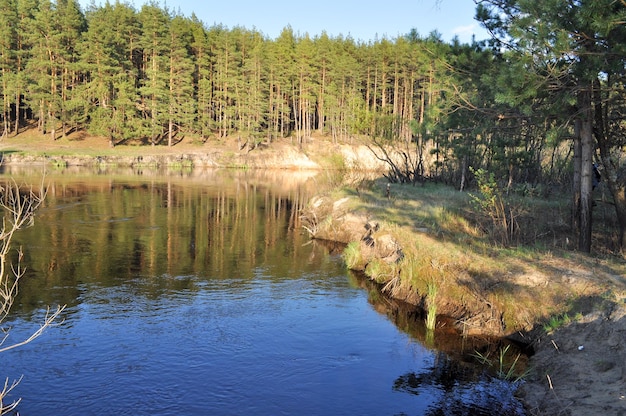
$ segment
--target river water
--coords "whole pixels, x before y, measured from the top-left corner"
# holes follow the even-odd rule
[[[48,306],[67,305],[58,324],[26,346],[0,354],[0,377],[23,378],[4,403],[22,397],[18,410],[22,416],[64,415],[522,415],[521,405],[513,398],[513,385],[492,378],[454,351],[437,348],[437,334],[429,339],[416,315],[382,296],[376,288],[346,270],[336,249],[309,240],[299,224],[298,211],[313,193],[319,191],[324,180],[299,174],[257,174],[245,171],[209,171],[168,174],[89,172],[38,172],[5,171],[3,177],[14,176],[19,183],[46,184],[49,191],[33,225],[15,235],[14,246],[22,246],[27,270],[12,312],[1,327],[12,328],[5,345],[20,341],[39,327]],[[460,349],[470,350],[468,340],[457,340]]]

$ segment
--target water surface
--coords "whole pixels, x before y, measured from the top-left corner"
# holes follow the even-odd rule
[[[47,175],[48,195],[31,228],[21,231],[14,242],[23,246],[27,271],[17,303],[7,324],[14,326],[9,339],[17,341],[38,327],[47,305],[66,304],[62,322],[29,345],[0,355],[2,375],[13,379],[25,376],[11,397],[23,397],[19,410],[21,415],[421,415],[522,415],[520,405],[512,397],[512,386],[486,376],[482,370],[423,343],[423,326],[409,314],[400,316],[398,307],[345,268],[337,252],[309,240],[299,225],[298,211],[319,186],[315,177],[299,181],[232,171],[189,176]]]

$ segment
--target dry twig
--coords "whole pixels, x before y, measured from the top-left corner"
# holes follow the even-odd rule
[[[31,186],[25,189],[17,184],[13,179],[0,186],[0,208],[3,213],[0,231],[0,324],[4,321],[8,315],[18,292],[19,282],[26,270],[22,267],[23,252],[21,247],[17,249],[17,259],[14,263],[10,261],[11,243],[14,235],[18,230],[31,226],[34,222],[35,213],[45,199],[46,191],[42,183],[38,192]],[[3,330],[4,334],[0,338],[0,353],[22,346],[32,341],[41,335],[45,329],[53,324],[66,306],[58,306],[55,311],[47,310],[43,322],[38,329],[25,339],[11,344],[7,344],[10,330]],[[14,411],[21,399],[13,400],[9,405],[4,405],[3,400],[21,382],[21,377],[9,383],[8,377],[5,381],[4,386],[0,391],[0,416]]]

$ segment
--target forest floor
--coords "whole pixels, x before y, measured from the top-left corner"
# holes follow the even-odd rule
[[[551,331],[539,330],[531,334],[535,353],[530,359],[531,371],[524,381],[520,394],[529,415],[581,415],[626,416],[626,264],[620,257],[607,262],[606,257],[596,258],[569,251],[562,255],[547,254],[539,261],[545,261],[540,273],[525,276],[533,290],[552,291],[556,293],[583,291],[592,294],[587,305],[577,304],[579,316]],[[369,167],[375,166],[377,162],[373,157],[363,162],[363,153],[352,146],[339,146],[322,139],[310,141],[303,147],[297,146],[289,139],[280,141],[267,148],[260,147],[250,150],[238,140],[201,143],[184,140],[174,146],[119,146],[111,148],[106,139],[77,134],[55,140],[29,132],[0,140],[0,150],[6,163],[37,163],[61,160],[65,163],[86,163],[96,158],[110,161],[148,159],[152,156],[176,158],[182,155],[194,155],[208,165],[268,167],[292,169],[329,167],[338,164],[334,156],[340,151],[346,154],[348,148],[352,148],[350,155]],[[546,317],[554,312],[555,305],[535,304],[536,308],[545,310]]]

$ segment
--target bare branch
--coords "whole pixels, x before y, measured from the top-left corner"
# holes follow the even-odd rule
[[[21,376],[18,380],[14,380],[9,384],[9,378],[5,379],[4,385],[0,393],[0,415],[6,414],[14,410],[18,406],[21,401],[21,397],[7,405],[4,405],[3,399],[21,382],[22,378]]]
[[[11,244],[14,233],[19,230],[33,225],[35,213],[44,201],[47,192],[43,182],[36,192],[32,186],[21,187],[12,179],[0,186],[0,210],[2,214],[0,229],[0,324],[8,316],[18,291],[19,282],[26,270],[22,267],[23,252],[21,247],[17,249],[17,259],[15,263],[10,262],[9,256],[11,249]],[[0,338],[0,353],[22,346],[39,337],[49,326],[53,325],[66,306],[58,306],[55,311],[47,310],[43,322],[38,329],[27,338],[18,342],[6,346],[11,329],[2,330],[3,334]],[[6,378],[3,388],[0,391],[0,415],[4,415],[14,411],[22,399],[18,399],[5,406],[3,399],[20,383],[21,378],[10,383]]]
[[[62,312],[65,309],[66,305],[61,306],[59,305],[55,311],[51,313],[49,306],[47,309],[44,321],[40,326],[40,328],[32,334],[26,339],[20,342],[1,348],[0,349],[0,353],[22,346],[27,344],[31,342],[35,339],[39,337],[45,330],[47,328],[53,325],[59,325],[63,323],[63,321],[56,323],[54,322]]]

